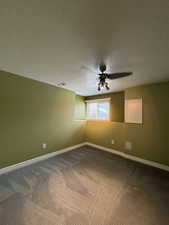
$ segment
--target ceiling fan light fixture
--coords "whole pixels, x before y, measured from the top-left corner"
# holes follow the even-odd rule
[[[106,81],[105,86],[108,91],[110,88],[108,83]]]
[[[98,91],[100,91],[104,89],[109,90],[110,88],[108,82],[104,81],[105,82],[99,82],[98,85]]]

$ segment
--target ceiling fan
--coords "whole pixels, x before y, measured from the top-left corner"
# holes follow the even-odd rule
[[[109,79],[111,80],[120,78],[125,77],[133,74],[131,73],[133,72],[128,72],[112,73],[108,73],[104,72],[106,71],[106,65],[102,63],[101,65],[100,63],[99,69],[101,73],[98,74],[99,78],[98,76],[99,81],[98,86],[98,91],[102,90],[100,89],[102,88],[106,88],[108,90],[110,89],[109,86],[108,82],[105,80]]]

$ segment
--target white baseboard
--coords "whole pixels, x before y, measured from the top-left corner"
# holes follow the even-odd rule
[[[10,172],[14,170],[16,170],[20,168],[25,167],[38,162],[55,156],[72,150],[83,146],[87,144],[83,143],[80,143],[82,144],[79,144],[69,147],[59,150],[58,150],[54,152],[48,153],[44,155],[28,160],[22,162],[17,164],[13,165],[0,169],[0,175]]]
[[[96,148],[102,150],[118,155],[125,158],[129,159],[133,161],[140,162],[140,163],[148,165],[154,167],[164,170],[169,172],[169,166],[165,165],[152,161],[151,161],[144,159],[134,156],[127,154],[126,153],[115,150],[105,147],[91,143],[87,142],[85,142],[85,145],[88,145]]]
[[[41,161],[55,156],[72,150],[86,145],[91,146],[95,148],[109,152],[134,161],[140,162],[140,163],[144,164],[161,169],[169,172],[169,166],[165,165],[155,162],[147,160],[130,155],[126,154],[126,153],[115,150],[105,147],[91,143],[87,142],[82,142],[84,143],[79,144],[69,147],[46,154],[29,160],[24,161],[20,163],[13,165],[0,169],[0,175],[19,169]]]

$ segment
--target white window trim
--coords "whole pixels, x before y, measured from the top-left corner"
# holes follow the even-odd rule
[[[93,121],[104,121],[102,122],[106,121],[110,121],[110,102],[111,98],[105,98],[101,99],[87,100],[84,102],[88,103],[92,103],[105,102],[109,102],[109,110],[108,115],[109,113],[108,117],[109,118],[105,120],[103,119],[92,119],[86,118],[86,120]]]
[[[87,100],[84,102],[89,103],[93,103],[102,102],[106,101],[106,102],[111,100],[111,98],[105,98],[101,99]]]

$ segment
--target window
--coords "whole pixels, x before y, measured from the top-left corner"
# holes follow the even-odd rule
[[[87,103],[87,119],[90,120],[109,120],[109,113],[110,103],[110,99],[101,99],[97,100],[92,100],[86,101]]]

